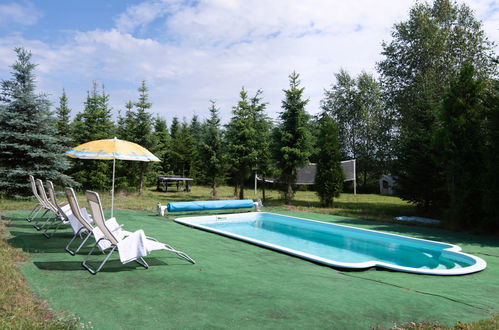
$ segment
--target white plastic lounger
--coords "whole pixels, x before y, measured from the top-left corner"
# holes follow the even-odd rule
[[[82,266],[94,275],[100,271],[115,250],[118,250],[121,263],[124,264],[134,261],[138,263],[142,266],[147,269],[149,266],[143,258],[141,258],[156,250],[166,250],[174,253],[193,264],[196,262],[186,254],[173,248],[167,244],[161,243],[156,240],[146,237],[143,230],[138,230],[132,233],[124,234],[128,232],[122,231],[120,226],[113,229],[109,228],[109,224],[117,224],[114,218],[105,221],[104,215],[101,202],[98,193],[90,191],[86,191],[86,195],[92,216],[96,226],[92,231],[96,239],[96,243],[92,248],[82,263]],[[104,249],[110,249],[105,258],[100,264],[96,270],[88,265],[87,261],[97,246],[101,246],[100,242],[107,242],[109,246]]]
[[[37,200],[38,202],[33,209],[26,219],[29,223],[30,222],[34,219],[35,219],[39,212],[43,209],[45,210],[41,217],[42,219],[50,210],[50,209],[45,203],[38,193],[36,184],[35,179],[32,175],[29,175],[29,178],[31,187],[33,194]]]

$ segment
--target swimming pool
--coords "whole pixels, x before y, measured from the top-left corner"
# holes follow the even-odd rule
[[[234,238],[273,249],[329,266],[345,268],[360,268],[381,267],[400,271],[423,274],[442,275],[461,275],[480,271],[486,268],[486,263],[483,259],[461,252],[461,248],[455,245],[392,234],[282,215],[264,212],[253,212],[249,213],[178,218],[176,222]]]

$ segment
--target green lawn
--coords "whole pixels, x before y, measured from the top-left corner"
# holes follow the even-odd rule
[[[80,266],[83,254],[74,257],[64,252],[64,247],[70,237],[70,230],[63,231],[48,240],[35,230],[23,219],[27,211],[10,211],[6,213],[9,220],[7,243],[28,253],[28,261],[20,263],[20,269],[32,291],[48,303],[50,310],[57,315],[77,316],[84,324],[99,328],[270,328],[354,328],[389,327],[410,322],[437,322],[445,325],[489,319],[485,325],[468,325],[468,327],[486,329],[497,325],[497,318],[490,319],[499,311],[497,296],[499,292],[499,243],[497,239],[474,236],[427,227],[408,226],[389,222],[394,215],[413,215],[411,207],[398,199],[369,195],[344,195],[337,202],[338,209],[325,210],[316,208],[312,192],[298,192],[296,207],[284,209],[273,194],[265,210],[286,214],[457,244],[466,252],[479,256],[487,261],[488,269],[472,275],[444,277],[410,274],[378,269],[351,271],[321,266],[301,259],[181,225],[154,215],[153,210],[156,202],[206,198],[208,188],[194,187],[192,193],[160,193],[148,191],[144,197],[130,196],[118,196],[116,207],[136,210],[117,210],[115,214],[127,230],[144,229],[146,233],[168,243],[187,253],[198,262],[194,266],[165,251],[155,251],[146,259],[152,268],[146,270],[135,264],[121,265],[117,260],[117,253],[100,274],[92,276]],[[220,197],[229,198],[233,191],[228,187],[221,189]],[[330,213],[380,220],[372,221],[335,216]],[[9,201],[10,209],[20,208]],[[248,191],[247,197],[252,198],[252,191]],[[21,204],[27,209],[31,204]]]

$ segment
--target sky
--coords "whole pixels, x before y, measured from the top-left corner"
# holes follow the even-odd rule
[[[277,118],[285,90],[289,85],[288,75],[296,70],[300,75],[305,97],[310,99],[306,110],[313,115],[320,110],[320,102],[326,89],[335,82],[334,74],[343,68],[354,76],[364,71],[376,75],[376,62],[381,60],[382,41],[390,42],[394,24],[408,19],[409,10],[416,2],[412,0],[149,0],[0,0],[0,79],[11,79],[11,66],[15,60],[14,47],[25,47],[33,53],[32,60],[36,65],[37,91],[48,95],[54,107],[58,105],[62,89],[66,91],[73,116],[83,110],[85,98],[94,81],[105,86],[114,116],[125,109],[126,101],[138,99],[138,88],[144,79],[148,87],[153,112],[170,122],[173,117],[190,119],[195,114],[204,119],[208,117],[211,99],[217,102],[223,122],[229,122],[233,105],[237,104],[242,86],[253,96],[259,88],[263,90],[263,101],[268,103],[267,112],[272,118]],[[499,2],[490,0],[467,0],[466,4],[473,9],[490,40],[499,45]]]

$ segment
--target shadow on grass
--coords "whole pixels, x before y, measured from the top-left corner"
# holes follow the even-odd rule
[[[64,232],[57,232],[49,239],[43,236],[41,232],[32,232],[14,231],[10,231],[12,237],[6,240],[10,245],[17,248],[21,248],[24,252],[35,253],[61,253],[72,236],[70,233]]]
[[[53,270],[70,271],[80,271],[84,270],[81,259],[76,261],[38,261],[33,264],[38,268],[42,270],[48,270],[55,271]],[[110,259],[100,271],[100,272],[105,273],[121,272],[126,271],[130,271],[140,269],[145,269],[144,267],[135,262],[131,262],[126,264],[122,264],[118,259]],[[170,265],[156,258],[144,258],[150,267],[167,266]],[[97,268],[102,260],[96,260],[94,261],[86,262],[93,268]]]

